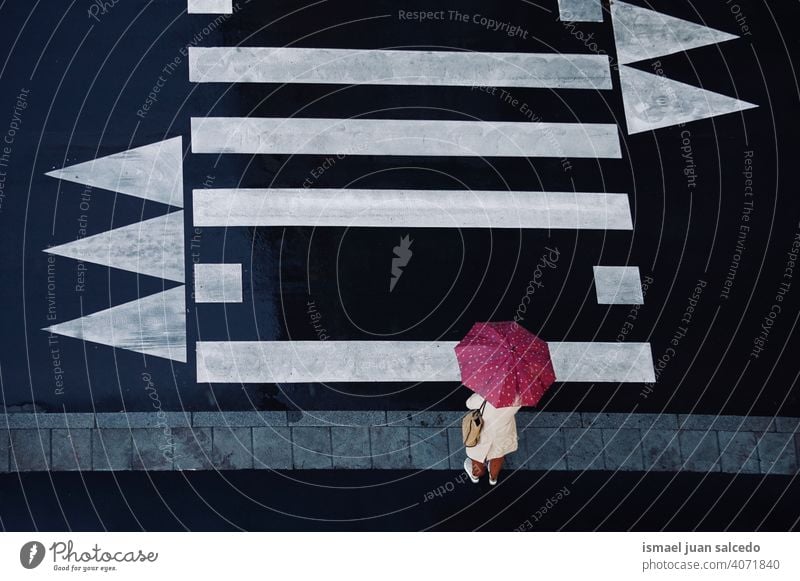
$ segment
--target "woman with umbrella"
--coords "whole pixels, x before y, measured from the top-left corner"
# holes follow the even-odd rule
[[[480,431],[477,443],[466,448],[467,456],[463,467],[473,483],[478,483],[480,478],[488,471],[490,485],[495,485],[506,455],[518,449],[515,415],[522,406],[537,404],[544,393],[556,379],[547,344],[515,322],[476,323],[455,349],[462,377],[462,383],[475,392],[467,401],[467,408],[480,413]]]

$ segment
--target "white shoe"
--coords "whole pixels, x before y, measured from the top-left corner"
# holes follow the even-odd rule
[[[470,458],[466,458],[464,462],[464,469],[471,481],[475,484],[479,483],[479,478],[473,475],[472,470],[472,461]]]
[[[489,483],[492,487],[493,486],[497,484],[497,479],[493,480],[490,474],[489,479]]]

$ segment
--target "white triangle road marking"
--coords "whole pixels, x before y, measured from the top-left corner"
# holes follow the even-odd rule
[[[131,195],[145,200],[158,202],[177,207],[183,207],[183,163],[182,137],[173,138],[59,169],[47,172],[48,176],[90,186]]]
[[[619,69],[627,129],[629,135],[745,110],[757,107],[753,104],[666,78],[666,77],[645,72],[623,65]]]
[[[179,282],[185,282],[184,245],[184,211],[177,211],[162,216],[118,228],[44,250],[48,253],[137,273]]]
[[[54,325],[43,330],[51,333],[185,363],[186,359],[186,326],[185,287],[183,285],[151,295],[76,319]]]
[[[682,19],[630,4],[615,0],[610,3],[617,54],[620,65],[667,55],[738,38],[738,36],[717,30]]]

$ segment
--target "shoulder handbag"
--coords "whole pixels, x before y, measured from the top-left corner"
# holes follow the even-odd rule
[[[464,445],[468,448],[476,446],[479,441],[481,432],[483,425],[483,412],[487,402],[485,400],[479,409],[469,411],[462,419],[462,436]]]

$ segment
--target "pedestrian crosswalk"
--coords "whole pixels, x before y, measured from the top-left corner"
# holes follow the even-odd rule
[[[422,90],[459,91],[466,87],[488,86],[553,91],[607,91],[624,106],[628,135],[747,109],[754,105],[635,69],[625,64],[730,40],[733,35],[616,0],[610,8],[619,63],[620,96],[613,93],[613,72],[606,54],[540,53],[403,48],[220,46],[190,47],[188,74],[199,90],[210,83],[242,83],[366,85],[359,90],[374,91],[373,85],[416,86]],[[273,188],[262,182],[251,188],[206,188],[192,190],[191,224],[184,224],[184,213],[179,211],[52,248],[47,252],[181,283],[185,282],[185,228],[287,227],[440,228],[497,228],[632,231],[634,224],[627,193],[606,193],[602,183],[585,191],[306,188],[302,182]],[[590,123],[569,114],[526,122],[495,120],[496,116],[450,112],[451,119],[427,118],[423,108],[414,119],[390,118],[377,107],[354,117],[323,104],[318,111],[287,116],[286,112],[243,116],[195,116],[189,121],[192,154],[350,157],[365,156],[463,159],[468,158],[578,158],[607,162],[623,159],[618,125],[600,114]],[[229,342],[197,342],[197,382],[398,381],[458,381],[452,344],[445,342],[249,342],[247,337],[231,337]],[[185,290],[182,286],[47,328],[51,332],[186,362]],[[182,137],[175,137],[49,172],[50,176],[181,208],[184,194]],[[560,342],[548,336],[560,381],[654,381],[652,358],[648,343]],[[192,299],[202,303],[244,302],[241,264],[196,264]],[[596,266],[594,279],[598,304],[642,304],[643,298],[636,266]],[[597,0],[558,0],[558,20],[603,23],[602,4]],[[232,13],[235,6],[228,0],[187,0],[189,14]]]

